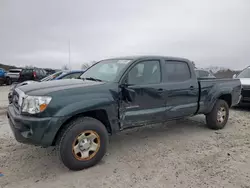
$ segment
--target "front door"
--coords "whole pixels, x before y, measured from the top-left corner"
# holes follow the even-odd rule
[[[143,125],[158,122],[164,119],[163,115],[164,115],[165,106],[164,93],[162,89],[163,83],[162,84],[161,64],[160,60],[145,60],[137,63],[131,68],[125,77],[126,87],[126,92],[122,92],[122,99],[120,103],[120,112],[119,114],[121,122],[121,129],[125,128]],[[131,96],[129,102],[127,99],[126,93]]]

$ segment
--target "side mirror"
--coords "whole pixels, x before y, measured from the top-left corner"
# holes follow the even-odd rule
[[[121,88],[122,95],[122,98],[123,100],[131,102],[134,101],[136,93],[135,92],[133,89],[128,87],[129,86],[130,86],[129,84],[125,83],[123,85],[122,83],[119,87]]]
[[[236,78],[238,76],[235,74],[234,73],[233,78]]]

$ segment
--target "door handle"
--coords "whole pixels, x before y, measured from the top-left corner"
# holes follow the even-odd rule
[[[194,86],[190,86],[190,90],[193,90],[194,88]]]

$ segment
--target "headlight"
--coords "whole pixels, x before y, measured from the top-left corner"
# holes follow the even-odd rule
[[[46,109],[52,98],[47,96],[26,96],[23,101],[22,108],[22,112],[28,112],[26,113],[34,114],[42,112]]]

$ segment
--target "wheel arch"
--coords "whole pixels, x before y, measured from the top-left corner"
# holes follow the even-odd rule
[[[55,145],[57,140],[60,136],[61,131],[63,131],[69,124],[71,122],[75,120],[80,117],[91,117],[100,121],[106,128],[108,133],[111,134],[112,134],[112,129],[110,121],[106,110],[104,109],[94,109],[96,110],[92,110],[76,114],[72,116],[67,118],[62,124],[56,133],[52,143],[52,147],[53,146]]]
[[[229,94],[223,94],[218,97],[218,99],[226,101],[229,107],[229,109],[232,105],[232,95],[228,93]]]

